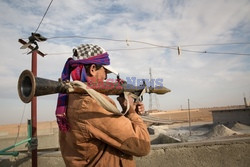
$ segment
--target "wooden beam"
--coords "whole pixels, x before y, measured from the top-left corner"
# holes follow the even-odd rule
[[[18,39],[18,42],[24,45],[28,43],[22,39]],[[37,50],[37,54],[38,54],[43,57],[47,54],[42,53],[41,51]],[[32,50],[35,48],[31,45],[29,45],[28,48]]]

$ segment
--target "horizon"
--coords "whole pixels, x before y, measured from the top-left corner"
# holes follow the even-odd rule
[[[190,110],[201,109],[209,109],[218,108],[216,109],[223,108],[229,109],[232,108],[243,107],[246,105],[240,104],[238,105],[220,106],[206,107],[198,108],[194,108],[190,107]],[[146,111],[159,111],[157,112],[152,112],[152,113],[150,112],[149,114],[152,114],[164,112],[178,112],[182,111],[189,110],[188,108],[181,108],[177,109],[165,110],[160,110],[156,109],[148,110]],[[20,123],[16,122],[18,123],[1,124],[0,122],[0,126],[4,126],[13,125],[27,124],[27,122],[20,122],[22,123],[18,122]],[[43,120],[36,122],[39,123],[54,122],[56,122],[56,118],[53,120]],[[250,106],[250,103],[247,105]],[[28,120],[29,119],[25,120],[28,121]]]

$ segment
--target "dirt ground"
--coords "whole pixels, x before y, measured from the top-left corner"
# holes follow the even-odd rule
[[[170,121],[165,124],[158,124],[155,122],[147,122],[148,128],[153,132],[151,135],[151,143],[156,144],[161,144],[181,142],[181,143],[186,142],[195,142],[213,140],[222,140],[231,138],[235,138],[250,137],[250,126],[239,123],[237,123],[226,125],[219,124],[217,125],[213,124],[212,113],[210,109],[194,109],[190,110],[185,110],[162,112],[150,113],[148,117],[149,117],[153,120],[156,118],[160,120],[156,120],[162,122],[165,120]]]
[[[168,112],[161,111],[163,112],[150,113],[150,115],[158,118],[171,120],[174,121],[181,121],[188,122],[189,120],[189,110],[175,110],[171,111],[166,111]],[[203,122],[201,121],[208,122],[212,122],[212,113],[208,110],[207,110],[194,109],[190,110],[190,121],[193,122]]]
[[[14,124],[0,125],[0,138],[2,137],[6,137],[6,136],[10,137],[17,136],[19,132],[19,136],[27,136],[27,123],[23,123],[21,124]],[[58,128],[57,125],[56,121],[47,121],[45,122],[38,122],[37,129],[38,135],[43,134],[49,133],[53,132],[53,129]]]
[[[14,124],[0,125],[0,137],[8,135],[9,136],[13,136],[17,135],[19,128],[19,134],[20,136],[24,136],[27,135],[27,123],[24,123],[20,124]],[[188,111],[186,110],[179,111],[177,110],[175,111],[162,112],[152,113],[150,115],[157,118],[164,119],[172,121],[174,120],[188,122]],[[212,113],[206,110],[203,111],[199,110],[191,110],[190,112],[191,118],[191,122],[195,122],[199,121],[200,122],[205,121],[203,122],[208,122],[212,121]],[[57,125],[56,121],[47,121],[45,122],[38,122],[37,128],[38,134],[43,134],[47,132],[51,132],[54,128],[58,128]]]

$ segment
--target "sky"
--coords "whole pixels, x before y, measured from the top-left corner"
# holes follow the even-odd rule
[[[152,1],[138,0],[54,0],[51,5],[40,26],[38,26],[51,0],[22,0],[16,1],[0,0],[0,54],[1,58],[0,65],[0,114],[0,124],[7,124],[23,122],[30,118],[30,104],[25,104],[20,100],[17,90],[17,84],[19,76],[24,69],[31,69],[31,56],[28,49],[20,49],[21,45],[18,41],[19,37],[25,40],[35,31],[48,38],[46,42],[39,42],[39,50],[48,55],[44,57],[38,56],[38,77],[54,80],[58,80],[65,62],[67,58],[72,56],[72,49],[81,44],[87,43],[96,44],[104,48],[109,53],[112,67],[118,71],[123,79],[134,77],[138,79],[149,79],[149,69],[151,68],[153,79],[160,79],[165,87],[169,88],[171,92],[164,95],[152,95],[152,102],[153,108],[166,111],[188,107],[188,98],[190,102],[190,107],[194,108],[239,105],[243,105],[243,96],[250,100],[250,0],[175,0],[156,0]],[[50,121],[55,120],[55,113],[57,94],[38,97],[38,112],[37,117],[38,121]],[[144,95],[144,103],[147,110],[149,107],[149,95]],[[177,47],[179,47],[182,54],[178,55]]]

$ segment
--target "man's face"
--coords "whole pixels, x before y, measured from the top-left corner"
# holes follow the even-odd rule
[[[98,67],[94,64],[93,63],[90,67],[89,72],[87,76],[87,82],[91,83],[102,82],[107,79],[107,71],[102,65],[100,68],[96,68]]]
[[[98,81],[103,81],[107,79],[107,70],[103,67],[99,68],[101,69],[96,70],[96,72],[94,76],[97,80]]]

